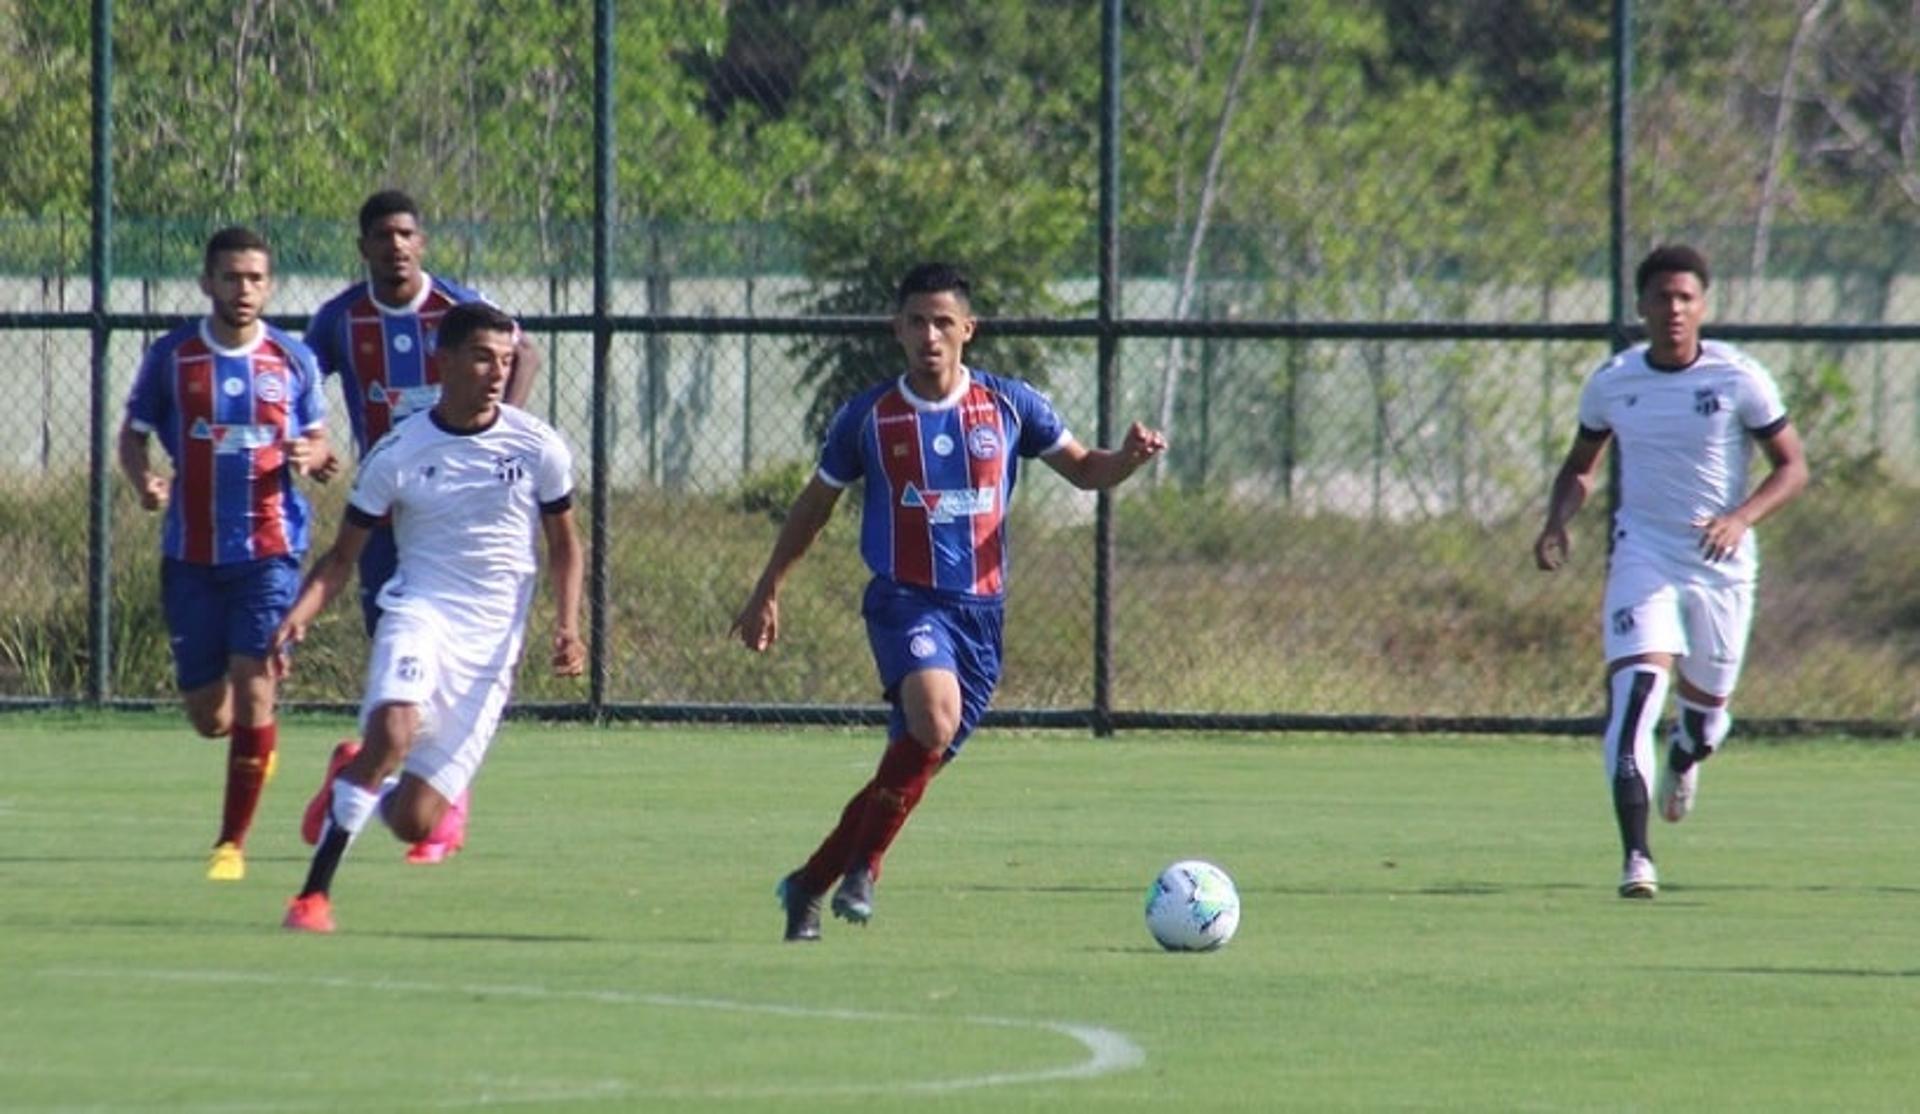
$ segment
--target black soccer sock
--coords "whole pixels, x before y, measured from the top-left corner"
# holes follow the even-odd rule
[[[1651,859],[1648,837],[1649,799],[1645,782],[1636,772],[1625,776],[1616,776],[1612,783],[1614,808],[1624,851],[1629,854],[1636,852]]]
[[[354,836],[340,826],[329,821],[317,846],[306,881],[298,896],[329,893],[333,877]]]

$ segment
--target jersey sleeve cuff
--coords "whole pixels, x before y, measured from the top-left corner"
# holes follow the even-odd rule
[[[1063,428],[1055,442],[1040,451],[1039,455],[1044,457],[1059,452],[1074,440],[1070,430]]]
[[[1781,416],[1761,427],[1750,431],[1755,438],[1762,440],[1768,440],[1779,434],[1789,423],[1789,415],[1783,413]]]
[[[126,421],[127,427],[140,434],[150,435],[155,432],[155,426],[150,423],[128,414]]]
[[[824,468],[818,468],[816,474],[822,482],[836,489],[844,489],[850,485],[851,480],[843,480],[829,472]]]
[[[543,515],[557,515],[568,511],[573,506],[573,494],[570,490],[555,499],[539,503],[540,510]]]
[[[1603,429],[1596,429],[1580,424],[1577,431],[1577,436],[1580,440],[1588,442],[1597,442],[1605,439],[1610,435],[1610,431]]]
[[[345,506],[344,519],[351,525],[362,528],[371,529],[380,524],[383,516],[372,513],[349,501]]]

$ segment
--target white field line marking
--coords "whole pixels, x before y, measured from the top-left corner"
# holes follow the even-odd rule
[[[325,989],[580,1001],[606,1005],[696,1009],[855,1023],[949,1023],[1000,1028],[1031,1029],[1065,1036],[1086,1050],[1084,1059],[1058,1067],[927,1080],[772,1087],[638,1088],[620,1081],[605,1080],[546,1094],[515,1096],[488,1094],[433,1104],[444,1108],[645,1094],[688,1097],[790,1097],[798,1095],[925,1094],[1092,1078],[1133,1070],[1145,1063],[1145,1052],[1127,1036],[1112,1029],[1067,1022],[976,1015],[953,1017],[803,1006],[609,990],[559,990],[527,985],[477,984],[457,985],[405,980],[326,977],[287,977],[240,971],[58,968],[42,972],[53,977],[89,978],[316,987]],[[294,1109],[247,1105],[246,1109]]]

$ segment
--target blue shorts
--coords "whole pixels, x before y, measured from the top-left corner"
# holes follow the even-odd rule
[[[383,522],[372,527],[358,562],[358,592],[366,635],[372,636],[382,612],[378,602],[378,594],[397,569],[397,550],[391,522]]]
[[[998,600],[962,602],[876,577],[866,589],[862,610],[885,698],[891,706],[888,737],[897,739],[906,733],[905,717],[899,699],[899,685],[908,674],[925,669],[943,669],[957,674],[962,703],[961,723],[944,757],[952,759],[983,717],[1000,678],[1004,604]]]
[[[301,580],[298,560],[288,555],[217,565],[201,565],[165,558],[162,565],[162,599],[179,690],[190,691],[213,682],[228,674],[230,656],[241,655],[264,659],[273,632],[293,603]]]

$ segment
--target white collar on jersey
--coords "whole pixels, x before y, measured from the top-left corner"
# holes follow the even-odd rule
[[[265,321],[256,319],[253,337],[241,346],[231,348],[223,346],[216,341],[210,328],[208,318],[202,317],[199,323],[199,334],[204,343],[215,352],[222,356],[235,357],[248,355],[260,346],[267,336]]]
[[[898,386],[902,395],[916,411],[934,411],[950,409],[958,405],[971,386],[971,372],[966,366],[962,365],[960,369],[961,373],[958,385],[945,397],[938,400],[925,400],[910,388],[908,376],[903,373],[898,380]]]
[[[369,301],[384,315],[407,315],[417,313],[433,290],[433,280],[431,274],[422,270],[421,275],[421,288],[408,304],[401,306],[391,306],[381,301],[373,292],[371,275],[367,277]]]

